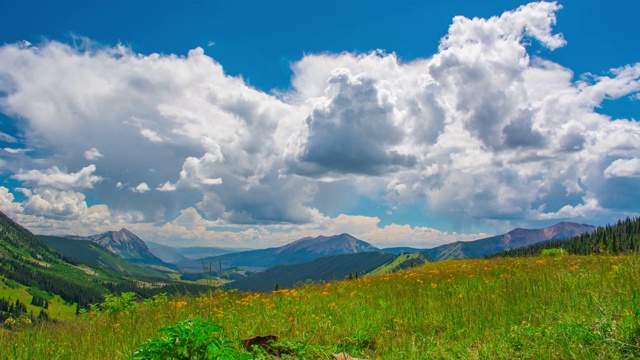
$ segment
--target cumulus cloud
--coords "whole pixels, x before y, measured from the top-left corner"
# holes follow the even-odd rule
[[[14,202],[15,198],[13,194],[9,190],[9,189],[3,186],[0,186],[0,209],[6,214],[10,216],[17,214],[22,212],[22,208],[19,204]]]
[[[163,140],[155,131],[148,129],[141,129],[139,133],[150,141],[155,142],[162,142]]]
[[[211,176],[215,173],[216,165],[223,161],[223,157],[218,147],[217,150],[214,154],[208,152],[200,158],[190,157],[185,160],[179,175],[179,179],[175,184],[168,181],[156,189],[162,191],[174,191],[180,188],[198,188],[202,186],[218,185],[222,184],[222,178],[212,178]]]
[[[145,183],[143,182],[132,188],[131,189],[132,192],[143,193],[147,192],[151,190],[149,186]]]
[[[88,207],[85,201],[85,196],[81,193],[70,191],[63,191],[51,189],[45,189],[43,190],[36,190],[29,198],[24,205],[24,209],[25,213],[49,218],[60,219],[77,219],[88,211]]]
[[[20,171],[11,177],[18,180],[28,185],[39,187],[51,187],[59,190],[82,189],[88,189],[93,188],[94,184],[102,181],[102,177],[93,175],[96,170],[96,166],[92,164],[81,169],[75,173],[69,173],[54,166],[46,170],[36,170]]]
[[[104,156],[99,150],[94,147],[92,147],[92,148],[84,152],[84,155],[85,159],[93,161],[94,160],[96,160]]]
[[[344,173],[378,174],[399,167],[412,167],[416,161],[414,156],[400,153],[393,148],[404,139],[404,131],[393,122],[393,105],[389,99],[378,92],[375,79],[364,76],[353,76],[349,69],[341,68],[335,70],[330,74],[326,91],[329,96],[315,106],[306,121],[307,126],[298,135],[299,139],[292,138],[299,146],[290,163],[296,172],[307,175],[322,174],[333,171]]]
[[[640,177],[640,158],[635,158],[633,159],[619,159],[615,160],[612,164],[605,169],[604,174],[605,178],[620,177]]]
[[[564,206],[556,212],[541,213],[539,216],[540,219],[562,219],[583,218],[587,218],[593,215],[597,211],[602,210],[598,203],[596,199],[590,197],[584,198],[584,202],[575,206],[567,205]]]
[[[604,100],[638,96],[640,89],[640,64],[623,64],[605,74],[577,74],[557,63],[530,54],[529,44],[536,43],[552,52],[568,42],[553,29],[559,4],[538,1],[487,19],[455,17],[435,53],[406,63],[382,49],[366,53],[309,54],[292,64],[291,90],[274,96],[246,85],[242,78],[226,75],[221,65],[197,47],[185,55],[138,54],[123,45],[75,47],[52,40],[35,46],[8,44],[0,48],[0,102],[1,111],[21,123],[20,145],[37,151],[39,158],[29,163],[7,156],[7,168],[20,169],[11,176],[33,190],[31,212],[64,218],[83,206],[74,192],[80,190],[108,206],[111,223],[155,221],[196,237],[196,230],[218,224],[241,227],[234,239],[269,238],[275,226],[293,226],[285,231],[340,230],[339,222],[348,220],[349,228],[373,239],[439,236],[449,240],[458,236],[399,224],[381,228],[375,218],[329,218],[320,211],[329,198],[342,205],[341,198],[368,198],[386,210],[409,205],[424,209],[424,217],[447,218],[453,225],[470,231],[470,224],[522,223],[563,218],[602,221],[625,215],[640,204],[640,197],[618,195],[636,192],[640,154],[640,125],[632,119],[614,119],[595,111]],[[166,218],[179,209],[190,209],[179,215],[198,224],[192,228]],[[121,187],[146,193],[144,201],[138,201]],[[101,176],[95,175],[96,165],[86,166],[86,160],[99,160]],[[335,205],[332,213],[348,212],[350,207]],[[51,205],[56,196],[67,206],[60,208]],[[69,173],[59,167],[82,170]]]

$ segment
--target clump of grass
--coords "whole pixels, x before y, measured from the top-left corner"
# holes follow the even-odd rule
[[[636,255],[614,256],[577,256],[565,255],[522,258],[455,260],[430,263],[393,274],[363,277],[347,281],[280,290],[265,294],[218,290],[198,296],[182,296],[142,303],[130,311],[89,311],[72,321],[56,324],[45,324],[16,331],[0,331],[0,358],[31,359],[120,359],[130,358],[139,346],[158,336],[158,330],[199,316],[220,326],[216,336],[227,339],[240,354],[240,339],[255,335],[278,334],[282,346],[298,359],[326,358],[327,354],[345,351],[356,357],[374,359],[475,358],[596,358],[619,359],[640,356],[640,258]]]

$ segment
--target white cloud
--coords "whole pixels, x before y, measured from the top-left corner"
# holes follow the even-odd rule
[[[19,204],[14,202],[15,196],[5,187],[0,185],[0,208],[3,212],[9,216],[14,216],[14,215],[22,212],[22,208]]]
[[[143,193],[147,192],[151,190],[149,186],[145,183],[143,182],[132,188],[131,189],[132,192]]]
[[[612,162],[610,166],[605,169],[604,174],[605,178],[620,177],[640,177],[640,158],[636,158],[632,159],[618,159]]]
[[[59,190],[82,189],[88,189],[93,188],[94,184],[102,181],[102,177],[93,175],[96,169],[95,165],[91,164],[74,173],[68,173],[54,166],[49,169],[41,171],[37,170],[20,171],[11,177],[21,181],[26,184],[38,187],[51,187]]]
[[[590,216],[607,220],[638,208],[640,196],[619,196],[636,193],[640,152],[640,124],[629,120],[613,120],[594,111],[606,98],[637,97],[640,90],[640,64],[623,65],[605,75],[574,76],[572,69],[530,54],[527,44],[534,40],[552,51],[566,44],[564,37],[553,31],[559,4],[542,2],[529,4],[488,19],[455,17],[436,53],[405,63],[394,54],[378,51],[362,54],[309,54],[293,64],[292,90],[275,96],[247,86],[241,77],[226,76],[221,65],[197,47],[186,55],[138,54],[123,46],[79,48],[53,41],[33,46],[10,44],[0,47],[0,77],[11,80],[0,84],[0,109],[18,122],[25,133],[18,136],[24,147],[38,151],[38,158],[29,163],[8,155],[2,168],[17,169],[11,176],[45,200],[43,189],[72,192],[82,189],[110,209],[110,222],[163,221],[201,240],[194,230],[212,223],[243,227],[232,239],[248,241],[259,235],[279,241],[268,232],[276,226],[293,226],[297,231],[340,230],[340,221],[347,221],[343,227],[380,241],[431,235],[451,240],[456,236],[401,224],[379,227],[375,218],[329,219],[318,210],[330,200],[337,203],[331,213],[350,212],[347,199],[364,197],[381,204],[382,212],[410,204],[468,231],[475,224],[492,224]],[[203,218],[191,229],[164,217],[177,209],[191,209],[184,214]],[[115,191],[114,186],[147,193],[144,201],[133,202],[129,191]],[[100,159],[100,176],[94,175],[96,167],[85,162]],[[64,210],[35,205],[31,207],[64,214]],[[73,173],[58,169],[62,166],[80,171]]]
[[[588,198],[583,199],[584,203],[576,205],[577,206],[566,205],[556,212],[542,213],[538,214],[538,218],[543,220],[554,219],[572,219],[579,218],[586,219],[592,216],[596,212],[602,210],[598,203],[596,199],[588,197]]]
[[[155,142],[163,142],[163,140],[155,131],[148,129],[141,129],[140,132],[141,136],[142,135],[150,141]]]
[[[215,173],[217,164],[221,163],[223,160],[223,156],[219,150],[215,153],[205,153],[201,158],[189,157],[185,160],[179,175],[179,179],[175,184],[168,181],[156,189],[162,191],[174,191],[179,188],[198,188],[204,186],[219,185],[223,183],[221,178],[216,178],[210,177]]]
[[[25,153],[33,150],[31,149],[22,149],[8,148],[4,148],[3,150],[11,154],[14,154]]]
[[[77,219],[88,211],[88,207],[85,201],[85,196],[81,193],[70,191],[63,191],[51,189],[46,189],[42,190],[36,190],[29,198],[24,205],[24,211],[28,214],[40,216],[47,218],[62,219]]]
[[[91,161],[96,160],[104,156],[97,148],[93,147],[92,148],[84,152],[84,158]]]

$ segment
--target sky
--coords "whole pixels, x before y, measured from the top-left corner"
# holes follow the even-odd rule
[[[62,2],[2,1],[0,16],[0,210],[35,233],[88,235],[126,227],[144,239],[173,246],[210,246],[258,248],[278,246],[306,236],[348,233],[377,246],[410,246],[427,248],[454,241],[471,240],[505,232],[517,227],[540,228],[565,220],[601,226],[638,213],[640,201],[640,50],[636,20],[640,5],[637,1],[573,1],[545,2],[503,1],[316,1],[156,1]]]

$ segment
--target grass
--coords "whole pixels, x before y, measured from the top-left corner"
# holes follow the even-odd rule
[[[198,316],[219,323],[225,338],[231,339],[239,350],[241,338],[257,335],[275,334],[280,337],[279,345],[294,353],[297,359],[328,359],[329,353],[343,351],[357,357],[371,359],[620,359],[640,357],[640,258],[636,255],[622,256],[573,256],[464,260],[452,260],[432,263],[400,272],[265,294],[241,294],[230,291],[218,291],[196,297],[191,296],[175,297],[168,302],[138,307],[136,311],[116,313],[90,312],[71,321],[41,325],[14,331],[0,331],[0,358],[27,359],[129,359],[135,349],[149,338],[157,336],[157,330],[173,323]]]
[[[410,254],[402,254],[397,257],[391,262],[379,267],[368,274],[369,275],[380,275],[390,273],[398,269],[399,266],[408,261],[419,259],[423,255],[420,253],[412,253]]]
[[[32,298],[34,293],[49,301],[49,305],[46,311],[52,319],[67,321],[75,319],[76,306],[68,304],[58,296],[52,296],[49,294],[38,289],[31,289],[9,280],[9,281],[0,276],[0,299],[2,297],[13,300],[20,299],[27,307],[27,312],[31,311],[37,316],[42,308],[31,305]],[[8,282],[13,282],[12,286],[8,286]]]

